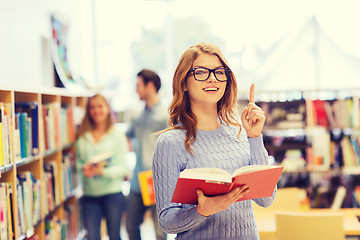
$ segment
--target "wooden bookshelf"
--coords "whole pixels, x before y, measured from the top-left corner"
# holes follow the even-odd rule
[[[46,239],[46,235],[50,232],[55,235],[64,237],[68,239],[78,239],[82,232],[79,213],[78,199],[81,194],[81,186],[77,185],[75,169],[75,128],[81,119],[88,94],[83,92],[71,93],[62,89],[51,89],[47,90],[31,91],[16,89],[6,89],[0,90],[0,99],[2,115],[1,122],[0,180],[1,187],[6,186],[7,192],[12,194],[10,207],[6,202],[0,202],[0,211],[6,216],[4,221],[0,222],[0,230],[5,230],[6,234],[0,235],[0,239],[35,239],[35,235],[40,239]],[[0,201],[4,201],[4,198],[0,197]],[[19,200],[20,195],[23,199]],[[9,197],[6,195],[5,200]]]

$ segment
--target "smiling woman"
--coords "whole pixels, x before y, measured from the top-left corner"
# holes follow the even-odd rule
[[[237,85],[235,77],[222,53],[218,47],[209,43],[200,43],[187,49],[181,57],[173,78],[173,100],[169,108],[170,117],[169,128],[161,132],[157,141],[153,157],[153,174],[155,194],[160,226],[166,233],[177,233],[177,239],[205,239],[209,240],[220,239],[237,239],[258,240],[259,238],[252,207],[251,200],[237,201],[251,191],[248,186],[244,185],[235,188],[227,194],[209,197],[204,195],[199,188],[197,192],[197,205],[181,204],[171,202],[174,191],[179,174],[186,169],[197,168],[220,168],[232,172],[241,167],[249,165],[268,165],[268,156],[263,144],[261,133],[265,120],[265,116],[261,108],[255,105],[254,86],[250,88],[249,104],[241,113],[241,125],[237,110]],[[269,206],[275,198],[276,188],[270,197],[260,198],[253,200],[259,205],[265,207]]]

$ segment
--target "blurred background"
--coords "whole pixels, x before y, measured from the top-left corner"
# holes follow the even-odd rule
[[[135,90],[136,73],[143,68],[149,68],[158,72],[164,82],[161,92],[162,101],[170,102],[172,77],[180,55],[190,46],[202,41],[211,42],[219,46],[223,51],[237,77],[240,92],[247,92],[250,85],[254,81],[257,91],[306,90],[327,89],[353,89],[360,88],[360,13],[360,2],[356,0],[327,1],[315,0],[288,1],[284,0],[258,0],[254,1],[232,0],[216,1],[162,0],[24,0],[0,0],[0,84],[8,84],[21,86],[42,87],[60,86],[70,90],[89,89],[102,92],[112,99],[114,109],[121,112],[139,103]]]

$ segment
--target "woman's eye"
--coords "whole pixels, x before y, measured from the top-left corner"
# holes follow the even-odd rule
[[[195,73],[195,74],[200,75],[206,74],[206,71],[204,70],[197,70]]]

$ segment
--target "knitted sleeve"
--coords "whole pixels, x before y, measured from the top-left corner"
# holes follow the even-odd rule
[[[191,229],[199,224],[207,218],[201,215],[196,211],[196,206],[188,205],[184,205],[176,203],[172,203],[171,200],[182,165],[185,155],[179,151],[181,151],[179,147],[185,143],[175,135],[171,136],[166,136],[167,133],[160,135],[156,143],[153,158],[153,174],[157,211],[158,214],[160,227],[167,233],[180,233]]]

